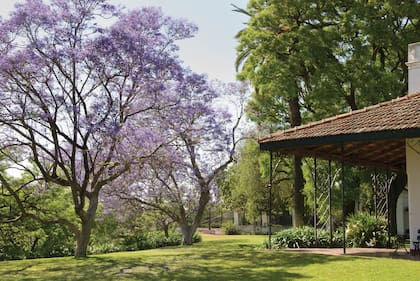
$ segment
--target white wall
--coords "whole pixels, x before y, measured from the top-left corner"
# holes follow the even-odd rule
[[[406,139],[406,157],[407,167],[406,167],[408,179],[409,219],[410,233],[410,241],[417,241],[418,231],[420,228],[420,138],[415,139]],[[410,247],[413,248],[412,242]]]
[[[240,222],[239,221],[239,215],[237,211],[234,211],[233,215],[234,225],[239,226]]]
[[[416,42],[418,43],[409,44],[408,47],[408,61],[406,64],[408,67],[408,94],[420,93],[420,78],[419,80],[420,74],[420,42]]]

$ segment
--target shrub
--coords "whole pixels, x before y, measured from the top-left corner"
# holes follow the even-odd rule
[[[123,230],[121,227],[121,223],[115,215],[100,214],[95,222],[94,228],[92,234],[90,241],[88,250],[90,254],[94,254],[116,252],[123,250],[122,235]]]
[[[304,226],[305,227],[300,227],[284,230],[274,234],[272,238],[272,248],[306,248],[314,246],[314,231],[312,227]]]
[[[236,227],[232,222],[227,222],[222,224],[222,229],[225,235],[235,235],[240,234],[239,230]]]
[[[193,235],[193,243],[197,243],[202,241],[202,239],[201,235],[197,232]]]
[[[364,212],[360,212],[349,216],[347,225],[346,234],[347,239],[349,246],[356,247],[386,247],[388,243],[388,238],[387,223],[384,217],[377,217]],[[391,239],[390,244],[396,239]]]
[[[49,257],[68,256],[73,254],[74,242],[74,235],[68,231],[65,227],[57,224],[43,225],[30,220],[24,220],[11,224],[5,224],[0,226],[0,260],[28,259],[32,258]]]
[[[182,244],[182,235],[177,232],[170,232],[167,238],[162,231],[153,231],[151,232],[138,232],[140,233],[126,235],[123,240],[122,250],[127,250],[131,251],[138,250],[142,250],[159,248],[169,246],[177,246]],[[193,237],[193,243],[200,242],[202,237],[196,232]]]
[[[337,232],[333,234],[332,244],[330,244],[329,234],[328,231],[322,230],[317,230],[317,242],[315,239],[314,228],[309,226],[304,226],[302,227],[292,228],[288,229],[275,233],[271,239],[272,244],[272,248],[276,249],[283,248],[300,248],[323,247],[338,247],[342,245],[342,239],[340,233]]]
[[[74,234],[69,231],[68,229],[61,225],[55,224],[43,226],[43,230],[47,236],[41,245],[40,245],[35,254],[34,257],[57,257],[70,256],[74,255]]]

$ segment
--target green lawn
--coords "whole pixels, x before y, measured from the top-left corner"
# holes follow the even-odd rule
[[[57,258],[0,262],[0,280],[142,280],[243,280],[351,280],[378,280],[382,281],[391,280],[420,280],[420,262],[400,259],[345,256],[332,256],[263,250],[259,248],[265,238],[260,236],[204,236],[204,242],[188,247],[176,247],[153,250],[133,252],[126,252],[92,256],[86,259],[78,260],[71,258]]]

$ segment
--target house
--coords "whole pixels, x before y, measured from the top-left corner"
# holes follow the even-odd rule
[[[401,171],[407,173],[408,183],[408,193],[410,242],[418,241],[420,228],[420,43],[409,44],[408,51],[409,86],[408,95],[397,99],[315,122],[275,133],[259,140],[261,150],[316,158],[354,164],[364,166],[380,167],[388,170]],[[414,249],[413,242],[410,247]],[[342,186],[343,192],[346,186]]]

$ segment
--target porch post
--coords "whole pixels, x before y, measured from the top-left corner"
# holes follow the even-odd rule
[[[318,246],[317,227],[317,158],[314,158],[314,209],[313,213],[314,225],[314,232],[315,246]]]
[[[386,170],[386,203],[387,229],[387,247],[391,247],[391,229],[390,210],[390,192],[392,180],[390,176],[390,171],[388,170]]]
[[[341,154],[342,158],[341,165],[341,189],[342,217],[342,221],[343,241],[343,253],[346,254],[346,234],[345,236],[346,228],[346,224],[345,219],[346,221],[345,210],[345,206],[344,197],[345,199],[344,186],[345,174],[344,167],[345,169],[344,160],[344,145],[342,142],[341,147]]]
[[[332,245],[333,235],[333,230],[332,211],[332,184],[331,165],[331,160],[329,160],[328,165],[328,180],[329,186],[328,190],[329,202],[329,240],[330,243],[328,244]]]
[[[270,151],[270,155],[269,174],[269,209],[268,228],[268,247],[271,251],[272,246],[271,242],[272,230],[272,193],[273,173],[273,163],[272,165],[273,159],[273,153],[274,152]]]
[[[378,218],[378,209],[377,211],[378,200],[377,196],[378,192],[377,181],[375,180],[377,176],[377,171],[376,166],[374,170],[373,182],[374,200],[374,208],[375,218]]]

